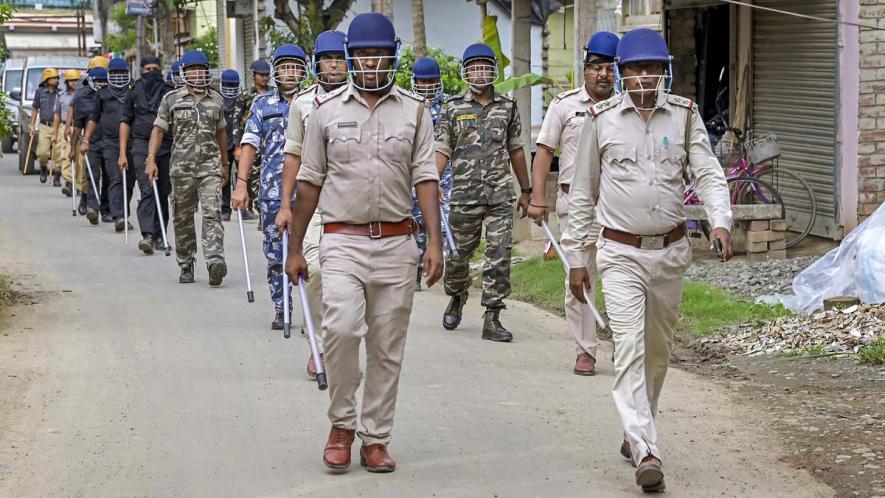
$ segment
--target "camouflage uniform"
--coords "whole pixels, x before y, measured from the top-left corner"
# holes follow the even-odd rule
[[[420,228],[416,235],[416,240],[419,248],[420,254],[418,266],[419,274],[423,271],[423,257],[426,249],[427,235],[422,214],[419,207],[416,193],[414,188],[412,194],[413,198],[412,215],[418,223]],[[444,215],[447,219],[449,215],[449,206],[448,201],[452,183],[451,168],[451,164],[449,164],[440,179],[439,185],[444,193],[444,199],[441,205]],[[428,103],[427,106],[434,124],[434,129],[438,129],[443,104],[448,97],[445,93],[440,93],[433,101]],[[441,228],[442,232],[444,247],[447,246],[447,241],[445,229],[445,224]]]
[[[250,116],[251,107],[254,101],[260,94],[256,88],[253,87],[241,93],[238,97],[233,117],[234,128],[233,126],[233,139],[235,144],[240,144],[244,135],[246,123]],[[250,199],[257,205],[259,196],[260,174],[260,164],[261,150],[260,148],[256,150],[255,158],[251,166],[248,174]],[[239,176],[239,163],[237,166]]]
[[[279,92],[263,94],[255,99],[250,110],[241,144],[248,144],[261,151],[260,160],[260,179],[259,204],[262,215],[263,251],[267,261],[267,280],[276,313],[283,313],[283,268],[282,237],[275,223],[280,207],[282,188],[282,172],[290,103]],[[291,299],[288,305],[291,311]]]
[[[456,256],[449,255],[444,278],[445,291],[449,296],[467,295],[470,286],[469,261],[479,242],[485,223],[486,241],[482,303],[486,308],[501,309],[505,307],[503,300],[511,293],[510,270],[514,202],[516,198],[513,185],[509,152],[525,146],[520,136],[521,124],[514,100],[496,93],[487,105],[481,105],[470,91],[448,99],[443,106],[436,139],[436,150],[449,158],[452,170],[452,185],[449,197],[450,209],[449,223],[457,249]]]
[[[173,223],[175,234],[176,257],[180,267],[185,268],[192,265],[196,251],[196,239],[194,216],[198,201],[202,209],[202,240],[203,252],[207,265],[224,261],[223,239],[224,233],[220,210],[222,179],[221,153],[216,140],[216,131],[224,129],[226,125],[223,113],[223,99],[217,92],[209,90],[197,101],[185,87],[166,94],[161,101],[154,124],[173,136],[170,172],[173,197]]]

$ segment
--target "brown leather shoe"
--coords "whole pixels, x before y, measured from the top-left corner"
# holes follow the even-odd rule
[[[591,376],[595,375],[596,360],[589,353],[582,353],[577,356],[573,374],[584,376]]]
[[[368,446],[363,445],[360,450],[361,465],[366,467],[369,472],[380,473],[394,472],[397,463],[392,459],[387,451],[386,445],[382,444],[373,444]]]
[[[650,492],[664,490],[664,475],[662,471],[662,464],[660,460],[652,455],[647,455],[640,463],[635,472],[636,484],[642,487],[643,491]]]
[[[317,379],[316,378],[317,374],[312,355],[311,355],[308,360],[306,369],[308,377],[313,380]],[[320,362],[325,371],[324,356],[321,352],[320,357]]]
[[[334,471],[343,471],[350,467],[351,459],[351,449],[355,436],[355,431],[340,428],[332,426],[328,440],[324,450],[323,463],[330,469]]]

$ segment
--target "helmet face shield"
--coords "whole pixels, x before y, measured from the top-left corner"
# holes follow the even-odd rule
[[[275,62],[272,69],[272,77],[277,86],[285,93],[291,93],[298,89],[302,82],[306,79],[308,72],[306,61],[299,58],[285,58]]]
[[[225,98],[232,99],[230,98],[235,98],[239,95],[240,91],[239,86],[228,85],[222,84],[219,89],[219,93]]]
[[[212,78],[208,66],[200,65],[193,65],[180,68],[180,75],[182,82],[188,86],[198,90],[205,90],[211,84]]]
[[[346,54],[348,69],[353,85],[360,90],[369,91],[380,91],[385,90],[394,84],[399,58],[399,42],[398,40],[392,56],[389,49],[357,49],[349,50]]]
[[[95,92],[107,86],[108,82],[106,79],[97,79],[90,77],[86,79],[88,84]]]
[[[412,76],[412,92],[429,100],[433,100],[443,92],[443,86],[442,81],[436,78],[434,82],[430,79],[418,78]]]
[[[317,80],[321,83],[328,86],[339,86],[346,83],[348,75],[347,64],[345,59],[344,52],[332,54],[323,54],[318,58],[314,56],[313,63],[314,73]]]
[[[670,94],[672,82],[672,66],[670,62],[652,61],[644,61],[640,62],[615,65],[616,88],[618,92],[633,96],[634,103],[641,102],[635,106],[641,110],[652,110],[657,107],[658,94]]]
[[[131,81],[131,77],[128,71],[125,72],[121,71],[111,71],[108,75],[108,84],[113,87],[117,88],[121,88],[125,87],[129,85]]]
[[[472,91],[477,92],[483,91],[494,83],[498,78],[498,68],[496,63],[493,59],[475,58],[463,63],[461,67],[461,77],[463,81],[467,83]]]

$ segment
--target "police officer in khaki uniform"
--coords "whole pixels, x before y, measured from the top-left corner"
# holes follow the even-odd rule
[[[547,178],[555,149],[560,150],[556,211],[560,232],[564,234],[568,225],[568,207],[570,184],[574,174],[574,161],[581,129],[591,106],[612,97],[614,87],[614,68],[613,63],[619,39],[614,33],[603,31],[593,35],[587,44],[584,62],[584,84],[580,87],[559,94],[550,105],[537,140],[538,148],[532,167],[533,191],[528,213],[531,218],[537,221],[547,219],[548,205],[545,194]],[[573,371],[576,375],[591,376],[595,374],[597,339],[596,323],[592,312],[569,292],[565,292],[565,311],[568,328],[575,342],[576,361]],[[588,269],[591,283],[596,281],[595,254],[589,261]]]
[[[281,187],[282,191],[281,200],[291,200],[295,191],[297,174],[300,167],[306,122],[315,105],[315,99],[347,83],[347,73],[344,49],[345,34],[338,31],[326,31],[317,36],[313,54],[312,67],[317,83],[304,90],[294,99],[289,112],[286,142],[284,148],[285,154]],[[321,213],[317,210],[310,220],[302,246],[302,252],[309,266],[308,271],[312,277],[308,282],[307,293],[311,308],[313,324],[318,327],[322,322],[322,280],[320,276],[319,245],[322,228]],[[290,229],[292,219],[291,202],[281,202],[275,223],[281,232]],[[307,371],[309,377],[315,378],[316,374],[315,366],[311,356],[308,360]],[[317,346],[323,362],[322,334],[317,334]]]
[[[415,186],[431,239],[423,261],[428,286],[436,282],[443,270],[438,195],[438,173],[434,164],[432,121],[422,98],[393,85],[400,45],[391,21],[380,13],[356,15],[349,26],[346,47],[351,84],[318,97],[306,129],[293,216],[293,231],[286,270],[294,282],[309,271],[301,247],[311,217],[319,202],[323,225],[320,253],[323,284],[323,333],[331,402],[328,414],[332,426],[322,460],[327,467],[339,472],[349,468],[356,429],[362,441],[361,462],[371,472],[392,472],[397,465],[386,450],[391,437],[399,377],[413,297],[418,254],[411,217],[411,188]],[[361,382],[359,353],[361,340],[366,342],[366,372],[359,421],[355,394]]]
[[[624,35],[618,46],[616,62],[623,94],[593,106],[580,136],[569,209],[569,224],[563,245],[570,267],[570,290],[582,303],[586,300],[582,289],[590,284],[587,268],[590,244],[597,243],[597,267],[601,275],[607,310],[615,344],[615,381],[612,393],[626,436],[620,452],[637,466],[635,480],[646,491],[659,491],[665,487],[654,419],[657,403],[669,362],[671,346],[681,300],[683,275],[693,256],[686,235],[683,208],[684,174],[690,176],[705,206],[710,223],[714,228],[710,238],[723,245],[722,261],[731,257],[731,211],[724,173],[712,152],[706,130],[693,101],[668,94],[672,74],[667,44],[657,32],[640,28]],[[595,220],[602,226],[597,242],[591,233]]]
[[[36,157],[40,164],[40,183],[46,183],[49,173],[48,165],[53,163],[56,159],[58,151],[53,148],[51,141],[53,120],[55,105],[59,92],[59,71],[54,68],[47,68],[42,71],[42,80],[34,95],[29,127],[31,135],[37,135]],[[60,179],[53,170],[53,185],[60,187]]]

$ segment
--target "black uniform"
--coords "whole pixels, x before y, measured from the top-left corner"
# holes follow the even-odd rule
[[[110,178],[105,174],[104,159],[101,146],[102,128],[98,122],[91,138],[89,151],[87,155],[93,175],[100,191],[98,197],[90,194],[87,198],[88,208],[100,211],[102,216],[110,214],[109,199],[109,190]],[[71,104],[74,108],[73,121],[73,126],[85,131],[86,125],[95,109],[95,102],[97,98],[96,92],[87,84],[87,80],[84,78],[81,85],[76,92]]]
[[[236,126],[235,117],[237,98],[224,98],[224,115],[226,123],[227,141],[227,153],[228,157],[227,168],[228,178],[230,178],[233,163],[234,165],[234,156],[233,152],[236,144],[234,140],[234,130]],[[223,215],[231,216],[231,207],[231,186],[233,182],[229,181],[222,189],[222,201],[221,210]]]
[[[152,183],[148,181],[145,172],[149,141],[160,102],[165,94],[175,88],[163,82],[162,73],[155,76],[150,74],[137,81],[128,95],[123,112],[122,120],[131,127],[130,138],[132,162],[130,170],[134,169],[141,194],[137,209],[140,228],[143,235],[151,235],[154,240],[161,240],[162,235],[159,223],[162,221],[164,227],[168,226],[169,218],[168,199],[171,189],[169,171],[172,141],[172,135],[167,133],[155,160],[158,170],[157,182],[163,220],[159,219],[155,203]]]
[[[101,125],[102,129],[101,145],[106,173],[110,179],[109,196],[111,215],[115,221],[124,218],[123,195],[123,175],[118,165],[118,160],[120,152],[119,141],[119,125],[122,120],[125,101],[129,92],[129,88],[115,88],[109,85],[98,90],[94,109],[90,116],[89,120]],[[131,204],[132,193],[135,183],[135,175],[127,171],[126,200],[127,207]],[[132,162],[131,149],[126,151],[128,162]]]

